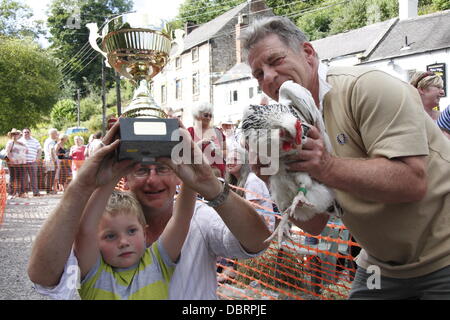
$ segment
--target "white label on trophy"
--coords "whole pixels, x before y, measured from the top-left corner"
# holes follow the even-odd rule
[[[166,123],[164,122],[134,122],[134,133],[137,135],[166,135],[167,133]]]

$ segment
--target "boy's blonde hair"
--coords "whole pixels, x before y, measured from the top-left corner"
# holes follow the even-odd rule
[[[147,224],[145,218],[142,208],[139,202],[133,193],[125,191],[114,190],[109,199],[105,209],[105,214],[108,214],[112,216],[116,216],[118,214],[132,214],[137,217],[139,222],[144,228]]]

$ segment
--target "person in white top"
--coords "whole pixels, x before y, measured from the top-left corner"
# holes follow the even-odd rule
[[[56,154],[54,148],[57,142],[58,136],[58,132],[56,128],[51,128],[48,133],[49,137],[45,140],[44,145],[44,159],[45,163],[46,185],[46,190],[47,194],[55,194],[57,190],[54,190],[54,183],[56,171],[56,163],[57,159]]]
[[[148,240],[147,245],[157,240],[169,221],[176,203],[174,199],[177,184],[182,181],[206,199],[211,206],[197,202],[186,240],[181,251],[181,256],[171,281],[169,291],[169,299],[217,299],[216,260],[218,256],[233,258],[251,258],[260,254],[268,247],[264,241],[270,234],[265,224],[250,204],[230,190],[215,177],[209,165],[205,161],[201,164],[175,164],[168,158],[156,159],[161,163],[171,167],[174,173],[166,175],[160,175],[157,165],[136,164],[131,170],[126,168],[127,162],[117,163],[115,157],[111,157],[119,142],[113,138],[120,129],[117,122],[102,140],[105,145],[86,161],[77,176],[68,187],[63,199],[41,229],[34,243],[28,267],[28,274],[38,292],[48,295],[56,299],[69,299],[74,297],[76,290],[74,283],[78,276],[76,271],[78,263],[72,251],[76,227],[79,222],[70,215],[80,204],[80,200],[89,197],[96,188],[107,182],[116,175],[126,173],[126,185],[135,195],[142,207],[148,226]],[[202,154],[198,146],[194,144],[186,131],[182,131],[183,141],[197,156]]]
[[[270,230],[273,231],[275,224],[275,217],[273,211],[273,206],[270,200],[271,196],[268,188],[265,182],[259,178],[256,174],[251,171],[251,167],[246,161],[248,158],[248,154],[246,150],[240,147],[238,147],[229,153],[227,159],[227,169],[226,178],[227,182],[239,188],[236,191],[237,194],[255,204],[255,206],[260,214],[264,219]]]
[[[24,167],[26,164],[26,160],[27,148],[25,144],[20,141],[21,131],[14,128],[7,134],[9,139],[6,145],[6,149],[8,160],[8,165],[10,177],[9,190],[10,198],[14,198],[17,196],[22,197],[26,197],[25,191],[24,180]]]
[[[101,132],[98,132],[92,135],[92,140],[90,140],[86,148],[85,153],[85,157],[87,158],[93,155],[96,150],[101,146],[101,142],[102,134]]]
[[[25,170],[24,174],[25,182],[29,180],[33,194],[33,196],[40,196],[38,185],[37,168],[38,170],[38,162],[41,158],[42,153],[42,149],[39,141],[31,136],[31,130],[28,128],[24,128],[22,131],[23,137],[19,140],[27,146],[28,150],[26,157],[26,163]]]
[[[224,121],[221,123],[221,127],[222,131],[226,138],[226,150],[225,157],[227,157],[227,153],[229,153],[233,150],[239,147],[240,147],[236,137],[235,126],[234,122],[229,118],[228,119]]]

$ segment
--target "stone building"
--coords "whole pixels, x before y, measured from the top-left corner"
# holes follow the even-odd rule
[[[242,28],[258,17],[266,15],[273,15],[272,11],[265,5],[264,1],[256,0],[249,0],[228,11],[203,25],[197,26],[190,24],[185,25],[182,49],[174,47],[171,53],[170,61],[161,73],[154,78],[152,92],[157,103],[164,109],[171,108],[176,114],[181,115],[186,127],[192,124],[191,108],[194,103],[201,101],[206,101],[215,104],[214,91],[214,83],[223,76],[225,72],[241,61],[239,42],[236,38]],[[221,121],[217,114],[213,120],[217,124]]]

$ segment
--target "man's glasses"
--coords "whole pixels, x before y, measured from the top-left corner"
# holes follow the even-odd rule
[[[203,112],[202,117],[207,118],[212,118],[212,114],[210,113],[204,113]]]
[[[138,178],[144,178],[149,176],[152,169],[153,170],[154,170],[157,175],[160,176],[168,175],[172,173],[172,169],[170,167],[166,166],[158,166],[154,168],[142,167],[141,167],[135,171],[134,171],[133,175]]]

